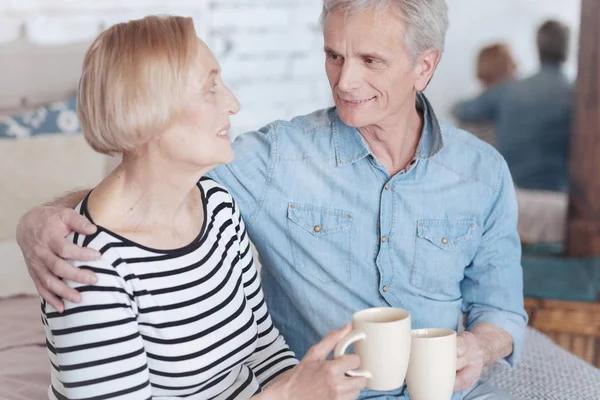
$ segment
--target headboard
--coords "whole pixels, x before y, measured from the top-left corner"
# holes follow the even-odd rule
[[[0,45],[0,104],[0,110],[9,110],[42,104],[48,102],[64,99],[75,93],[80,73],[84,55],[89,43],[81,43],[57,46],[40,46],[31,43],[22,38],[16,41]]]
[[[29,209],[69,190],[94,187],[114,164],[114,160],[94,152],[87,144],[81,134],[64,134],[57,132],[51,134],[19,138],[0,138],[0,241],[13,240],[17,222],[21,215]],[[53,102],[67,99],[75,94],[79,78],[83,57],[90,43],[81,43],[57,46],[40,46],[21,39],[0,46],[0,115],[12,115]]]

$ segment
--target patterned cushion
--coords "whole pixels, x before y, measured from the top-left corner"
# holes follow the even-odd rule
[[[512,394],[516,399],[531,400],[600,400],[600,370],[589,364],[558,346],[546,336],[535,329],[527,328],[527,335],[522,358],[519,364],[513,368],[498,363],[486,371],[482,378]]]
[[[56,102],[40,107],[36,108],[14,115],[4,116],[0,115],[0,139],[20,139],[38,135],[53,134],[75,134],[80,133],[80,125],[76,113],[76,98],[73,97],[65,101]]]
[[[76,112],[76,98],[72,97],[65,101],[54,102],[10,115],[0,116],[0,172],[0,210],[0,240],[14,240],[14,234],[19,218],[27,211],[33,207],[61,195],[70,190],[95,187],[105,175],[108,157],[93,151],[82,135]]]

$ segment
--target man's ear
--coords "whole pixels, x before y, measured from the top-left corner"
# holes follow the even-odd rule
[[[441,57],[441,53],[437,50],[429,49],[419,55],[415,63],[415,67],[416,78],[414,88],[417,92],[423,91],[427,86],[432,78]]]

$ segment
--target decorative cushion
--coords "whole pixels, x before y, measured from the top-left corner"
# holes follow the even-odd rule
[[[0,139],[20,139],[33,136],[59,133],[66,134],[75,134],[80,133],[80,126],[76,112],[76,98],[73,97],[65,101],[56,102],[13,115],[0,115]]]
[[[20,217],[31,208],[46,202],[71,190],[90,188],[98,184],[106,173],[108,157],[97,153],[87,144],[81,132],[80,126],[76,113],[76,98],[72,97],[65,101],[59,101],[9,115],[0,115],[0,182],[2,193],[0,200],[0,241],[14,239],[15,228]]]
[[[19,218],[30,209],[60,196],[69,191],[91,188],[98,184],[104,177],[107,157],[94,151],[85,141],[83,135],[73,135],[56,134],[34,136],[28,139],[12,140],[0,140],[0,186],[1,190],[0,201],[0,240],[13,239]]]

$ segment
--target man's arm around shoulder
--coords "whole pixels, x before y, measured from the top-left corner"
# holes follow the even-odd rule
[[[59,311],[64,310],[64,306],[59,297],[78,303],[82,296],[74,289],[70,288],[58,278],[64,278],[81,283],[90,284],[96,283],[97,279],[93,272],[75,267],[64,259],[69,259],[81,261],[97,260],[101,255],[94,249],[78,247],[67,238],[73,231],[85,235],[90,235],[96,232],[96,227],[73,209],[82,201],[88,190],[69,193],[64,196],[32,209],[21,218],[17,227],[17,242],[21,249],[30,274],[40,295]]]

